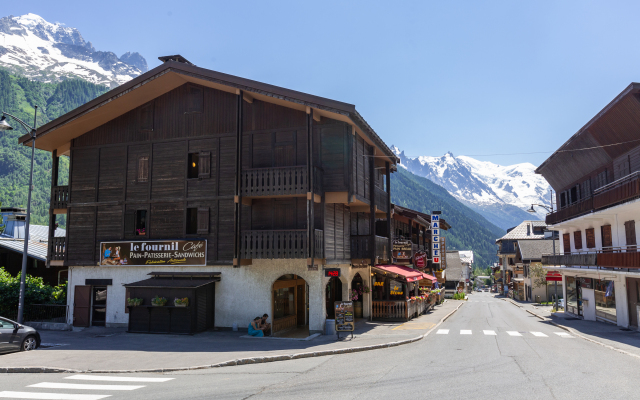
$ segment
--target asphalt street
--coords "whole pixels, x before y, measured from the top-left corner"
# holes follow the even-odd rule
[[[163,374],[94,375],[50,374],[9,374],[0,376],[0,398],[57,399],[185,399],[326,399],[416,399],[436,398],[447,399],[628,399],[637,397],[637,383],[640,378],[640,360],[575,337],[488,293],[474,293],[458,311],[423,340],[407,345],[374,351],[270,363]]]

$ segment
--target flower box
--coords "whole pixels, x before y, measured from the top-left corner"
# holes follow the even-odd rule
[[[189,305],[189,301],[188,298],[184,297],[186,298],[175,298],[174,301],[174,306],[179,307],[186,307]]]
[[[151,302],[152,304],[152,306],[157,306],[155,307],[164,306],[167,302],[167,298],[157,296],[153,298]]]

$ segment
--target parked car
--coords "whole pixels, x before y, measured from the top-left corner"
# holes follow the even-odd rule
[[[15,351],[28,351],[36,349],[40,346],[41,342],[40,334],[34,328],[22,325],[14,321],[1,317],[0,318],[0,353]]]

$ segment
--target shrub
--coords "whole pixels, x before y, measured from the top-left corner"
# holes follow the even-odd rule
[[[46,285],[41,277],[34,277],[27,274],[25,285],[26,289],[25,296],[25,305],[36,304],[66,304],[67,284],[55,286]],[[21,274],[17,274],[14,278],[2,267],[0,267],[0,315],[6,315],[17,310],[19,300],[20,280]]]

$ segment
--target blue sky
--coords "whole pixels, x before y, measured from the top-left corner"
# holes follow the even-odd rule
[[[79,1],[54,1],[4,2],[2,16],[35,13],[52,22],[60,22],[79,29],[85,39],[92,42],[97,50],[114,51],[118,56],[127,51],[141,52],[151,67],[159,65],[158,56],[180,53],[198,66],[352,103],[387,143],[399,146],[410,156],[425,155],[440,156],[447,151],[505,165],[522,162],[540,163],[633,81],[640,81],[640,54],[635,16],[640,15],[640,2],[608,1],[418,1],[414,2],[338,1],[309,2],[243,1],[110,1],[95,2]],[[546,152],[548,153],[512,155],[480,155]]]

